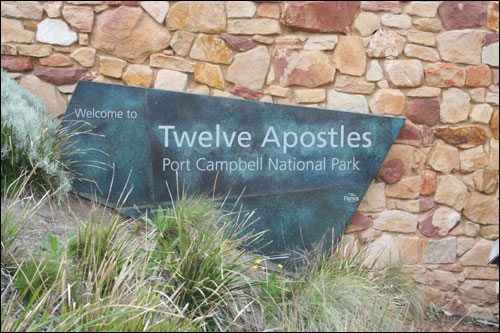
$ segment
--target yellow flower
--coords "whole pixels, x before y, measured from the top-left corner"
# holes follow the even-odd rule
[[[257,269],[258,267],[259,266],[255,265],[251,267],[254,269]]]
[[[279,268],[283,268],[283,265],[279,264],[278,265]]]
[[[261,259],[256,259],[255,263],[256,262],[258,264],[262,263],[261,262]]]

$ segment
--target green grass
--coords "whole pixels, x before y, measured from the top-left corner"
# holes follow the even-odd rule
[[[315,250],[304,254],[293,272],[275,272],[255,263],[265,259],[246,250],[241,244],[256,243],[260,236],[248,233],[252,216],[235,207],[226,211],[223,201],[205,196],[189,197],[182,194],[170,207],[160,208],[142,221],[127,219],[108,210],[104,213],[89,212],[89,217],[67,241],[61,242],[50,234],[41,247],[22,262],[17,262],[18,255],[11,255],[16,264],[9,274],[13,277],[10,285],[17,285],[17,294],[7,299],[6,293],[2,294],[2,331],[46,330],[51,331],[256,331],[393,331],[406,330],[412,322],[421,320],[423,311],[420,294],[412,281],[395,268],[375,272],[363,265],[363,254],[347,256],[341,245],[329,251]],[[2,230],[7,217],[16,215],[2,212]],[[12,205],[11,210],[19,209],[23,205]],[[11,234],[10,239],[14,240],[17,234]]]

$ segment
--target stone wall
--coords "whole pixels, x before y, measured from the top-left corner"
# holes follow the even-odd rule
[[[498,269],[486,264],[489,251],[498,235],[499,103],[499,73],[498,2],[475,1],[435,2],[406,1],[402,2],[337,2],[291,3],[277,1],[231,2],[54,1],[48,2],[28,1],[16,2],[1,1],[1,64],[24,86],[34,91],[45,101],[52,116],[62,115],[78,79],[165,89],[366,113],[403,116],[408,120],[367,194],[344,238],[356,249],[367,247],[373,258],[379,258],[377,265],[399,264],[419,283],[430,301],[455,314],[468,313],[473,316],[498,322],[498,303],[495,290]]]

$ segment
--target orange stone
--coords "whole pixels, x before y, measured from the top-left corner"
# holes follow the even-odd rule
[[[224,81],[221,70],[219,66],[206,63],[200,63],[202,62],[196,64],[194,75],[197,82],[204,84],[217,89],[224,89]]]
[[[478,66],[467,66],[466,71],[466,85],[473,87],[486,87],[490,85],[491,81],[491,74],[490,69],[488,65],[483,64]]]
[[[259,7],[257,11],[258,16],[278,19],[280,16],[280,8],[278,4],[268,3],[264,3],[259,6]]]
[[[53,54],[47,57],[38,59],[38,63],[41,65],[45,66],[58,67],[67,67],[72,66],[72,64],[70,60],[67,56],[60,54]]]
[[[493,136],[496,140],[499,140],[499,108],[496,108],[494,112],[490,121],[490,126],[492,130]]]

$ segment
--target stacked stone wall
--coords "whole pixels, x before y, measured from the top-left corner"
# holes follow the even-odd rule
[[[492,321],[498,321],[498,300],[494,289],[498,274],[496,267],[486,264],[490,248],[498,237],[499,103],[499,31],[498,2],[476,1],[398,1],[272,2],[259,1],[219,2],[57,1],[1,1],[1,63],[20,83],[40,96],[53,117],[61,117],[79,79],[172,90],[348,111],[407,117],[407,121],[343,238],[356,250],[367,247],[379,269],[389,264],[398,264],[420,284],[429,301],[455,314],[466,314]]]

